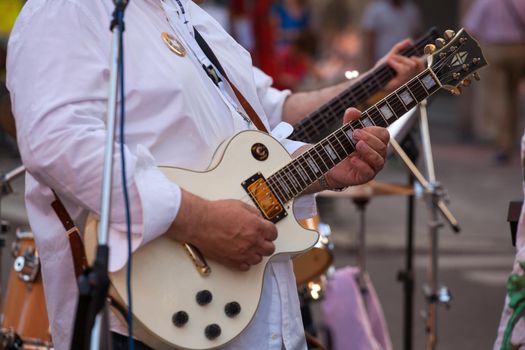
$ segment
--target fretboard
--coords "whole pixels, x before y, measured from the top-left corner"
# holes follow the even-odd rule
[[[382,64],[376,68],[370,73],[309,115],[300,122],[294,125],[294,131],[290,139],[297,140],[309,143],[316,143],[333,126],[334,122],[342,120],[342,116],[347,108],[361,104],[380,90],[391,80],[395,77],[396,73],[388,64]],[[423,47],[437,37],[437,31],[433,27],[424,37],[420,38],[417,42],[401,51],[400,54],[406,57],[423,55]]]
[[[339,163],[355,150],[356,141],[353,137],[353,131],[364,127],[373,126],[387,127],[419,103],[438,90],[440,85],[430,68],[426,70],[362,113],[360,118],[344,125],[329,135],[281,169],[269,177],[267,181],[274,194],[284,203],[285,203],[299,195],[306,189],[332,168]]]

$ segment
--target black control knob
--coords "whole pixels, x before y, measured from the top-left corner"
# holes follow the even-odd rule
[[[219,325],[215,324],[209,324],[205,329],[205,335],[207,339],[212,340],[220,336],[221,334],[221,329]]]
[[[199,291],[196,295],[196,300],[199,305],[203,306],[208,304],[212,301],[213,297],[211,292],[207,290],[201,290],[203,291]]]
[[[187,312],[183,311],[179,311],[175,313],[174,313],[172,317],[172,321],[175,326],[180,328],[181,327],[182,327],[188,322],[189,318]]]
[[[234,301],[226,304],[224,309],[225,313],[228,317],[232,318],[236,316],[240,313],[241,309],[241,307],[239,303]]]

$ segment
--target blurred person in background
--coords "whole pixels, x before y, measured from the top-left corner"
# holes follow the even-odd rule
[[[420,11],[412,1],[408,0],[375,0],[370,3],[365,10],[362,20],[362,26],[364,33],[364,37],[366,48],[365,50],[367,66],[370,67],[388,52],[395,43],[405,38],[412,38],[420,34],[422,30],[422,23]]]
[[[482,127],[488,128],[485,137],[495,140],[495,152],[494,159],[497,164],[504,164],[510,162],[514,147],[517,143],[518,113],[518,87],[520,80],[525,74],[525,0],[477,0],[471,7],[464,20],[464,26],[474,36],[480,40],[489,65],[483,73],[480,88],[474,100],[475,113],[479,114]]]
[[[276,30],[276,41],[278,50],[285,49],[290,46],[303,30],[306,30],[310,25],[310,10],[307,0],[280,0],[272,7],[272,16]]]
[[[254,39],[253,25],[254,17],[254,8],[256,1],[250,0],[230,0],[230,11],[231,33],[238,43],[251,53],[253,52],[255,44]]]

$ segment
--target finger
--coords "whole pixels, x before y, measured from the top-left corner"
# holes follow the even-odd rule
[[[253,214],[257,215],[262,217],[262,215],[259,209],[258,209],[253,206],[248,204],[241,201],[238,202],[242,203],[243,208],[244,208]]]
[[[407,38],[399,42],[393,46],[389,53],[390,54],[395,54],[399,52],[410,45],[411,44],[411,40]]]
[[[244,271],[248,271],[250,269],[250,265],[246,263],[242,263],[238,266],[239,270]]]
[[[262,256],[259,254],[255,253],[255,254],[250,255],[246,260],[245,262],[250,265],[254,265],[259,264],[262,260]]]
[[[343,119],[343,122],[346,123],[350,122],[350,121],[359,119],[361,115],[361,112],[355,108],[351,107],[353,108],[348,108],[345,112]]]
[[[366,182],[370,180],[375,176],[376,172],[369,164],[358,157],[354,157],[350,159],[355,171],[360,174],[360,177],[363,182]]]
[[[388,63],[396,72],[399,75],[413,71],[415,72],[417,68],[417,64],[411,59],[407,57],[396,55],[394,55],[389,58]]]
[[[262,236],[265,240],[270,241],[274,241],[278,236],[277,226],[269,221],[265,220],[261,223],[262,225],[261,230]]]
[[[425,66],[426,58],[414,56],[411,56],[410,59],[416,64],[416,68],[418,72],[424,70]]]
[[[359,141],[356,146],[359,156],[353,159],[354,165],[356,164],[354,159],[359,160],[365,163],[376,172],[377,172],[383,168],[385,160],[385,156],[382,155],[378,152],[372,148],[366,143],[363,141]]]
[[[389,132],[386,128],[378,127],[367,127],[363,129],[358,129],[353,132],[353,136],[355,140],[362,140],[370,144],[374,149],[381,150],[384,148],[385,150],[390,140],[390,136]]]
[[[275,246],[272,242],[264,240],[264,241],[260,243],[258,249],[257,248],[257,253],[263,256],[268,256],[272,255],[275,251]]]

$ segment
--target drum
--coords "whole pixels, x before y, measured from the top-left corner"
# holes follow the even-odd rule
[[[295,257],[293,260],[293,265],[296,282],[298,287],[307,287],[308,283],[319,279],[330,267],[333,261],[333,244],[329,241],[330,231],[330,227],[326,224],[320,222],[319,214],[314,217],[306,220],[302,220],[301,223],[304,227],[317,230],[320,234],[320,237],[318,242],[312,249],[305,253]]]
[[[47,314],[38,252],[31,232],[17,231],[16,238],[12,245],[12,252],[14,260],[13,269],[10,273],[3,306],[1,338],[0,348],[5,349],[51,349],[51,337],[49,329],[49,323]]]

